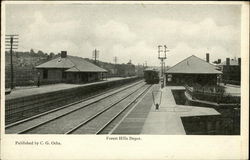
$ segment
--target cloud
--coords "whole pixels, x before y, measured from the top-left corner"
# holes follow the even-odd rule
[[[54,53],[59,53],[61,51],[66,51],[71,54],[78,53],[79,51],[79,47],[74,43],[70,41],[64,40],[58,40],[48,45],[48,48],[51,50],[56,51],[58,51]]]
[[[28,26],[26,30],[26,33],[22,35],[22,40],[25,47],[28,47],[36,49],[35,50],[39,49],[44,50],[47,52],[57,52],[63,49],[70,49],[75,50],[77,43],[74,43],[76,42],[72,40],[78,33],[77,33],[80,27],[80,25],[79,21],[74,21],[74,20],[63,22],[56,22],[50,23],[43,17],[42,13],[36,11],[34,15],[35,21]],[[26,45],[28,44],[32,44],[30,46]]]
[[[149,40],[152,44],[156,45],[156,43],[165,43],[172,47],[176,46],[180,42],[185,42],[197,47],[201,45],[207,45],[208,47],[215,44],[221,43],[224,47],[233,41],[238,43],[240,39],[240,31],[235,26],[231,25],[222,26],[218,26],[212,18],[206,18],[201,21],[196,22],[175,20],[171,20],[167,18],[157,18],[155,19],[148,20],[148,21],[144,28],[139,32],[140,36],[137,37],[142,37]]]
[[[209,53],[210,55],[210,62],[212,62],[218,59],[220,59],[223,61],[225,61],[226,57],[234,57],[234,54],[230,54],[227,50],[220,46],[216,45],[208,49],[206,47],[202,46],[194,48],[187,43],[185,43],[181,42],[177,44],[176,47],[171,50],[168,55],[168,59],[166,60],[167,64],[168,65],[172,66],[181,61],[189,56],[194,55],[204,60],[206,60],[206,53]]]
[[[240,55],[240,48],[239,50],[240,42],[240,30],[235,27],[236,26],[230,25],[220,26],[216,24],[214,20],[210,18],[206,18],[200,21],[196,22],[186,21],[170,20],[167,18],[156,18],[149,21],[145,27],[140,33],[142,35],[138,35],[138,37],[142,37],[146,40],[147,44],[152,47],[156,47],[158,45],[162,45],[166,44],[170,50],[169,54],[167,55],[168,59],[168,65],[173,65],[178,62],[189,56],[194,54],[201,58],[205,59],[205,53],[208,52],[210,53],[211,60],[215,60],[219,58],[232,57]]]
[[[96,25],[94,29],[94,33],[97,41],[100,41],[101,43],[105,42],[106,43],[111,43],[115,42],[118,43],[129,44],[133,43],[136,38],[136,34],[132,32],[128,26],[129,25],[127,25],[123,23],[112,20],[111,20],[106,23],[101,25]]]
[[[240,29],[233,25],[220,25],[216,24],[215,20],[211,18],[205,18],[199,21],[191,21],[177,20],[164,17],[153,17],[149,19],[141,19],[138,21],[133,17],[128,21],[120,19],[110,19],[99,21],[93,21],[91,17],[84,17],[84,19],[69,19],[57,21],[50,21],[44,16],[45,12],[36,11],[34,14],[34,22],[31,21],[29,25],[25,26],[26,30],[22,35],[22,40],[20,45],[29,49],[31,48],[43,50],[45,52],[53,52],[57,53],[63,50],[67,50],[69,54],[79,56],[91,58],[92,52],[95,48],[100,50],[100,60],[108,62],[113,62],[114,55],[118,57],[118,63],[126,63],[131,59],[134,64],[143,63],[147,60],[148,65],[159,65],[160,63],[157,57],[157,46],[166,44],[170,50],[167,56],[167,65],[173,65],[187,57],[193,54],[201,58],[205,59],[205,54],[208,50],[211,56],[211,60],[215,60],[219,58],[232,57],[239,54],[240,50]]]
[[[157,53],[157,52],[156,48],[152,48],[144,41],[140,41],[135,43],[133,43],[135,44],[127,47],[122,46],[124,45],[119,44],[112,47],[111,51],[113,54],[113,55],[118,57],[120,63],[126,63],[130,61],[128,60],[132,60],[132,63],[137,64],[142,64],[146,62],[146,60],[148,65],[153,65],[158,64]]]
[[[239,31],[232,25],[222,26],[218,26],[213,19],[209,18],[207,18],[202,21],[198,23],[184,23],[182,24],[180,29],[180,33],[186,40],[190,40],[204,44],[208,44],[209,45],[211,43],[215,44],[219,42],[220,43],[227,43],[231,41],[236,41],[240,40],[239,37]]]

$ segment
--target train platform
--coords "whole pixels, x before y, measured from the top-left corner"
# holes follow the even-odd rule
[[[182,105],[176,105],[175,100],[171,90],[184,90],[184,87],[174,86],[168,86],[161,89],[159,89],[159,93],[161,92],[162,96],[159,109],[157,111],[154,104],[152,105],[147,117],[143,126],[140,134],[144,134],[165,135],[185,135],[186,133],[182,122],[181,117],[198,116],[207,115],[219,115],[221,114],[214,109],[212,108],[201,107]],[[158,94],[156,98],[154,98],[159,100],[160,93]]]
[[[220,87],[221,86],[225,87],[225,93],[232,94],[230,95],[237,96],[241,96],[241,86],[239,85],[228,84],[220,83]]]
[[[230,85],[226,84],[228,85],[224,85],[225,89],[225,92],[234,96],[241,96],[241,87],[239,86],[234,85]]]
[[[107,78],[107,80],[95,82],[82,84],[68,84],[64,83],[56,84],[47,85],[43,85],[39,87],[35,86],[31,87],[18,87],[12,90],[10,94],[4,96],[6,100],[14,99],[18,98],[23,97],[40,94],[44,94],[46,93],[58,91],[68,89],[73,88],[90,85],[95,84],[102,83],[106,81],[114,81],[124,79],[123,77],[114,77],[110,78]]]
[[[159,90],[160,85],[153,85],[151,89],[149,89],[145,95],[139,100],[136,103],[132,109],[132,110],[127,113],[121,122],[121,123],[116,126],[113,130],[111,134],[124,134],[128,135],[132,134],[132,135],[136,134],[140,134],[143,126],[153,103],[152,96],[152,92],[155,91]]]

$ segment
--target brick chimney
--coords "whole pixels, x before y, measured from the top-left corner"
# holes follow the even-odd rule
[[[226,58],[226,64],[227,66],[230,65],[230,58]]]
[[[66,58],[67,56],[67,51],[61,51],[61,58]]]
[[[218,59],[217,63],[218,62],[219,65],[221,63],[221,59]]]
[[[206,53],[206,62],[210,63],[209,62],[209,53]]]
[[[238,65],[241,66],[241,58],[238,58]]]

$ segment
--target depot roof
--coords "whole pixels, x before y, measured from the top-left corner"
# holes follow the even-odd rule
[[[67,69],[66,72],[106,72],[108,71],[98,66],[87,61],[80,57],[66,56],[68,57],[63,58],[59,57],[55,59],[51,60],[40,65],[36,66],[36,68],[56,68]]]
[[[213,65],[209,63],[204,60],[193,55],[189,57],[178,63],[172,67],[167,70],[166,73],[175,73],[192,74],[222,74],[222,72],[217,70],[216,71],[216,66]]]

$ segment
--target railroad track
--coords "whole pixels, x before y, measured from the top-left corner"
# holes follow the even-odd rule
[[[117,87],[117,84],[111,85],[113,86],[108,86],[108,84],[103,86],[103,88],[101,84],[94,85],[88,84],[90,85],[86,85],[84,89],[78,88],[67,89],[64,91],[58,91],[39,95],[35,96],[30,96],[23,98],[19,98],[12,100],[6,100],[5,103],[5,124],[9,124],[29,118],[47,111],[52,110],[57,108],[80,100],[80,101],[94,97],[97,95],[104,94],[111,91],[121,87]]]
[[[102,134],[106,132],[108,131],[106,130],[112,130],[112,128],[120,121],[116,121],[118,122],[112,124],[116,119],[120,119],[121,121],[122,115],[122,114],[126,113],[125,111],[130,109],[133,105],[138,99],[140,97],[147,91],[150,89],[151,85],[146,85],[132,93],[130,94],[104,110],[103,110],[95,115],[84,121],[67,132],[64,134]]]
[[[132,93],[140,87],[144,86],[146,84],[141,81],[134,84],[128,86],[106,94],[102,94],[98,96],[95,96],[86,100],[70,104],[41,114],[15,123],[10,124],[5,127],[6,133],[15,133],[19,134],[30,133],[63,133],[64,129],[68,127],[71,128],[71,124],[79,123],[79,119],[81,120],[82,117],[87,118],[97,112],[107,107],[110,103],[114,103],[114,100],[120,99],[128,94],[127,92]],[[54,127],[58,127],[60,126],[62,127],[62,131],[57,131]],[[101,103],[106,103],[106,106],[102,106]],[[59,123],[61,125],[55,125]],[[66,124],[63,127],[62,124]],[[41,130],[42,127],[45,130]]]

